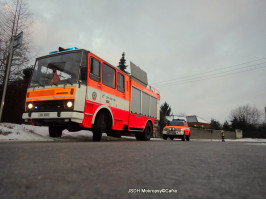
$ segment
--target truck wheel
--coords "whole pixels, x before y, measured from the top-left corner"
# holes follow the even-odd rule
[[[104,132],[106,128],[105,119],[105,117],[103,113],[99,113],[97,116],[92,130],[93,134],[93,141],[101,141],[102,135],[103,131]]]
[[[190,141],[190,135],[186,135],[186,140],[189,141]]]
[[[186,134],[182,135],[182,141],[185,141],[185,135]]]
[[[143,136],[142,133],[135,133],[136,140],[143,140]]]
[[[63,128],[59,126],[49,125],[49,136],[52,137],[61,137],[62,135]]]
[[[174,140],[174,137],[170,137],[171,140]]]
[[[147,141],[150,140],[151,136],[152,138],[153,131],[152,126],[150,122],[148,122],[144,130],[144,132],[143,137],[144,135],[143,140]]]
[[[163,139],[166,140],[167,140],[168,136],[167,135],[163,135]]]
[[[144,130],[144,132],[140,133],[135,133],[136,140],[141,140],[146,141],[150,140],[150,139],[152,135],[152,130],[153,132],[152,127],[152,126],[150,122],[148,122]]]

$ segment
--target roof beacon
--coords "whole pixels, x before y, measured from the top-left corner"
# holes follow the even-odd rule
[[[77,50],[78,48],[77,47],[73,47],[65,49],[61,47],[59,47],[59,50],[48,53],[51,54],[58,53],[64,51]]]

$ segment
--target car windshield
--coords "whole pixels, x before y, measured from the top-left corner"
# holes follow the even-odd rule
[[[30,85],[30,87],[41,86],[64,84],[70,84],[77,83],[78,79],[80,62],[81,60],[81,53],[79,50],[79,52],[60,54],[62,55],[56,55],[39,59],[37,59],[34,70],[32,78]]]
[[[182,122],[172,121],[172,123],[171,121],[169,125],[174,126],[184,126],[184,123]]]

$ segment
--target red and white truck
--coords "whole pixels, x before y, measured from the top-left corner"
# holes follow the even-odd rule
[[[158,125],[160,110],[160,95],[158,91],[152,87],[148,85],[147,74],[133,63],[130,63],[131,70],[131,74],[122,71],[105,61],[89,51],[75,48],[61,49],[36,59],[34,70],[30,83],[27,90],[26,99],[25,112],[22,119],[35,125],[40,125],[49,126],[49,133],[50,137],[61,137],[63,130],[76,131],[84,129],[93,131],[93,141],[100,141],[104,132],[111,136],[115,136],[134,132],[137,140],[150,140]]]
[[[168,123],[163,129],[163,139],[166,140],[169,138],[172,140],[176,138],[182,139],[182,141],[186,141],[185,140],[189,141],[190,139],[190,127],[189,129],[188,124],[185,120],[181,119],[174,119]]]

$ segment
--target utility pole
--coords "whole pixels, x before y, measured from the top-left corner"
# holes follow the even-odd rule
[[[2,115],[4,106],[7,87],[10,71],[11,63],[13,55],[13,51],[14,37],[12,36],[10,44],[9,56],[8,55],[8,59],[9,57],[5,76],[4,85],[2,97],[1,103],[0,114],[0,122],[2,122]]]
[[[2,115],[5,102],[6,91],[7,89],[8,81],[10,72],[11,64],[13,56],[13,50],[17,48],[19,48],[22,43],[23,31],[16,36],[14,37],[13,35],[11,38],[9,52],[7,67],[5,75],[4,86],[2,97],[0,111],[0,122],[2,122]]]

